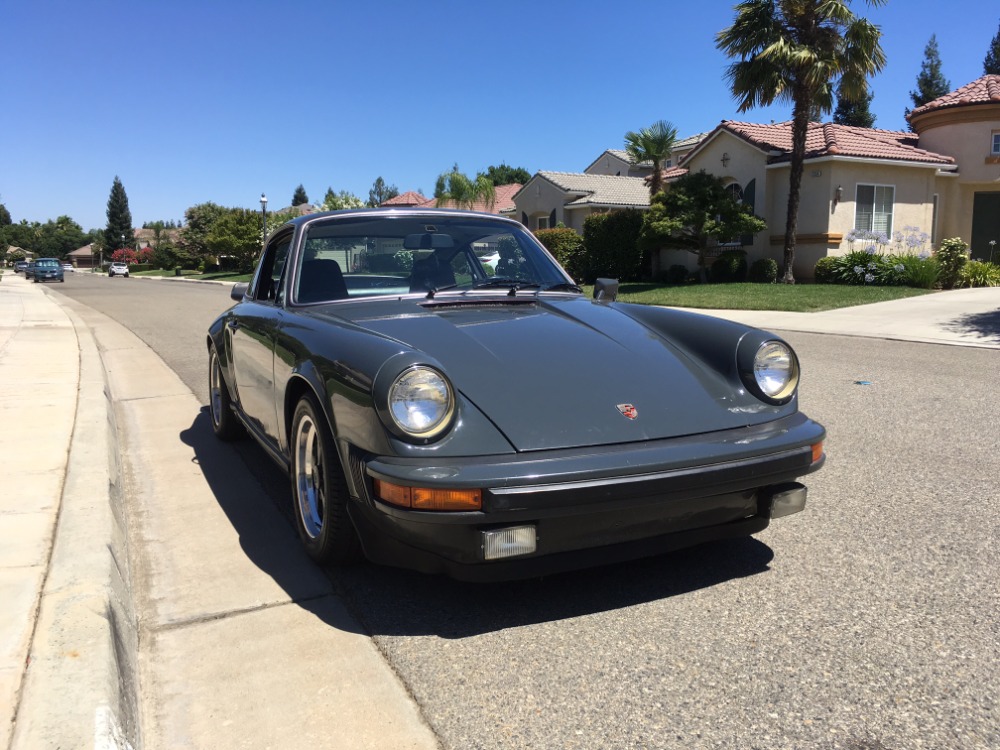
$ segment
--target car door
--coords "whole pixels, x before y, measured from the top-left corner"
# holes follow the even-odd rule
[[[281,296],[278,292],[293,236],[290,230],[273,238],[266,248],[247,294],[227,322],[226,334],[228,338],[239,405],[251,425],[261,436],[276,445],[278,436],[277,415],[274,400],[274,344],[283,313]]]

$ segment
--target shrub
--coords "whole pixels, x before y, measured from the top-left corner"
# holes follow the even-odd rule
[[[635,209],[627,209],[604,214],[592,214],[584,220],[584,260],[579,277],[587,283],[592,283],[596,277],[610,277],[625,281],[636,281],[642,279],[648,266],[648,259],[638,248],[638,238],[643,225],[643,212]]]
[[[827,284],[838,283],[835,277],[834,272],[837,265],[838,258],[833,256],[826,256],[818,260],[814,269],[814,279],[816,283],[823,283]]]
[[[581,279],[584,275],[584,238],[572,229],[561,227],[551,229],[538,230],[535,234],[537,238],[574,279]]]
[[[713,282],[726,283],[741,282],[745,280],[747,272],[746,251],[731,248],[722,252],[711,265],[711,277]]]
[[[1000,266],[991,263],[971,260],[963,265],[957,285],[963,287],[995,287],[1000,286]]]
[[[679,264],[675,264],[670,266],[667,270],[661,273],[661,282],[669,285],[683,285],[687,283],[689,276],[689,270],[683,265]]]
[[[939,268],[939,282],[944,289],[952,289],[960,282],[962,269],[969,257],[969,246],[959,238],[950,238],[942,241],[940,247],[935,255]]]
[[[387,254],[365,253],[362,260],[363,266],[367,271],[377,274],[410,273],[413,263],[413,252],[408,250],[400,250],[393,254]]]
[[[749,281],[756,283],[763,283],[772,284],[777,282],[778,274],[778,265],[775,259],[769,258],[760,258],[751,265],[749,271]]]
[[[904,268],[900,273],[903,285],[917,288],[932,289],[936,286],[939,271],[937,261],[932,257],[921,255],[902,254],[893,256],[891,259],[894,265],[900,265]]]

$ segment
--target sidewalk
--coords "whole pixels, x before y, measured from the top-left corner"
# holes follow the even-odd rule
[[[8,271],[0,284],[0,444],[5,466],[0,505],[0,740],[0,748],[68,747],[127,748],[140,736],[136,664],[138,644],[129,575],[125,502],[117,461],[119,446],[115,414],[128,371],[140,371],[150,387],[173,373],[146,347],[109,321],[93,324],[99,318]],[[702,311],[769,329],[884,338],[1000,349],[1000,289],[971,289],[819,313]],[[240,573],[243,588],[268,587],[258,598],[268,603],[240,635],[262,647],[258,659],[277,658],[261,634],[303,628],[327,641],[328,653],[342,652],[350,668],[332,673],[348,680],[361,678],[372,702],[353,703],[359,736],[387,731],[384,714],[408,717],[397,730],[417,747],[435,746],[414,705],[362,633],[329,623],[347,614],[338,612],[323,618],[285,603],[285,596],[251,567]],[[145,581],[192,608],[173,618],[162,603],[160,612],[171,628],[151,637],[161,657],[171,657],[184,680],[215,679],[202,673],[209,657],[224,658],[229,634],[208,631],[226,620],[217,618],[184,632],[176,623],[197,621],[203,603],[179,585],[199,578],[198,565],[217,572],[218,584],[246,561],[231,520],[222,516],[216,498],[203,499],[207,488],[184,484],[204,479],[198,471],[187,478],[170,477],[174,513],[214,510],[216,527],[234,538],[205,542],[236,552],[223,566],[177,554],[171,579]],[[168,395],[143,393],[121,409],[129,424],[155,413],[148,439],[176,440],[200,405],[172,385]],[[178,461],[191,466],[190,447],[158,444],[138,448],[138,458],[152,474],[175,453]],[[164,546],[186,531],[165,513],[155,544]],[[183,688],[209,701],[214,697],[204,681]],[[337,711],[346,713],[354,696],[339,695]],[[287,684],[286,701],[299,702],[294,684]],[[325,597],[317,580],[312,596]],[[215,715],[203,716],[207,726],[215,723]],[[184,703],[184,693],[176,693],[173,700]]]

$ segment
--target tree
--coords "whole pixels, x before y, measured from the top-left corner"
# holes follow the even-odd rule
[[[80,225],[68,216],[64,215],[59,217],[54,221],[50,220],[40,226],[37,235],[37,240],[34,250],[38,255],[45,257],[56,257],[62,259],[69,253],[87,244],[87,236]]]
[[[993,38],[983,63],[984,75],[1000,75],[1000,25],[996,34]]]
[[[741,112],[778,101],[792,103],[792,148],[784,248],[784,283],[794,283],[793,269],[797,222],[807,134],[812,112],[829,113],[832,108],[834,81],[838,81],[845,97],[857,101],[867,94],[867,77],[882,70],[886,61],[880,42],[881,30],[866,19],[856,17],[850,9],[850,0],[745,0],[736,6],[736,17],[733,25],[718,33],[716,46],[736,61],[728,67],[727,76]],[[866,0],[870,6],[884,5],[887,0]]]
[[[936,35],[932,34],[924,51],[924,60],[917,78],[917,89],[910,92],[910,96],[915,108],[922,106],[948,93],[951,89],[951,84],[943,75],[941,71],[942,65],[936,40]],[[908,107],[904,113],[908,116],[911,111]]]
[[[394,185],[387,185],[380,175],[374,182],[372,187],[369,191],[369,196],[366,205],[369,207],[377,207],[381,205],[386,201],[399,195],[399,189]]]
[[[679,178],[670,185],[668,190],[653,197],[649,211],[645,214],[639,244],[646,252],[661,248],[683,249],[697,254],[699,266],[704,279],[706,267],[706,249],[736,237],[755,234],[766,229],[766,223],[751,212],[749,207],[736,201],[722,178],[711,175],[702,170],[696,173],[689,173]]]
[[[456,163],[450,172],[443,173],[437,178],[434,196],[438,207],[450,202],[461,208],[474,208],[477,203],[484,203],[487,208],[492,208],[495,203],[496,197],[495,186],[484,174],[478,174],[474,181],[460,171]]]
[[[653,165],[653,172],[650,179],[650,197],[654,196],[662,190],[662,166],[672,151],[677,135],[677,129],[670,123],[661,119],[652,125],[637,132],[629,131],[625,134],[625,150],[632,161],[636,164],[646,161],[651,161]]]
[[[308,197],[303,185],[301,183],[295,190],[292,198],[291,205],[293,207],[309,203]]]
[[[869,92],[859,100],[849,100],[843,93],[839,86],[837,92],[837,105],[833,115],[833,121],[838,124],[866,128],[873,128],[876,118],[869,108],[874,97],[873,93]]]
[[[205,243],[210,252],[218,257],[221,266],[225,260],[225,264],[242,272],[252,271],[256,259],[261,250],[262,240],[261,214],[253,210],[238,208],[230,208],[225,210],[212,224],[205,238]]]
[[[327,191],[323,202],[318,208],[323,211],[329,211],[364,207],[364,203],[359,197],[348,191],[343,190],[336,192],[330,187]]]
[[[192,257],[205,259],[213,253],[208,244],[208,236],[214,224],[228,210],[212,202],[206,202],[188,208],[185,212],[185,223],[180,232],[180,245],[183,251]],[[258,231],[262,230],[262,221],[258,219]]]
[[[105,249],[110,252],[114,250],[129,246],[134,240],[132,218],[125,189],[118,176],[116,174],[111,190],[106,210],[107,222],[105,230]]]
[[[502,162],[499,166],[490,166],[485,173],[480,173],[480,176],[484,176],[496,187],[512,184],[526,184],[531,178],[531,174],[525,168],[521,167],[514,168]]]
[[[0,204],[0,228],[13,224],[11,215],[8,210],[4,204]]]

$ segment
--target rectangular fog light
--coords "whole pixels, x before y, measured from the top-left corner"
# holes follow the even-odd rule
[[[493,560],[513,557],[533,553],[536,549],[536,532],[534,526],[522,526],[491,530],[481,532],[484,556],[485,560]]]

